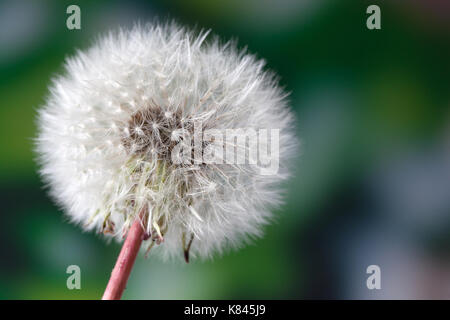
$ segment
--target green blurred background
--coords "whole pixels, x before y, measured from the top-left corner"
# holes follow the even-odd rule
[[[56,1],[8,0],[0,4],[0,299],[97,299],[101,296],[120,248],[116,243],[109,244],[94,234],[87,234],[69,223],[48,198],[37,173],[32,139],[36,136],[36,109],[43,103],[51,76],[60,71],[64,58],[74,53],[76,48],[86,48],[99,32],[156,19],[174,19],[183,24],[212,30],[223,38],[238,37],[240,45],[266,59],[269,67],[280,75],[282,84],[291,94],[291,103],[298,119],[298,133],[303,143],[298,159],[296,176],[289,183],[286,205],[277,213],[277,223],[267,227],[264,238],[243,249],[206,262],[180,263],[163,263],[155,258],[138,259],[124,295],[126,299],[286,299],[311,298],[339,299],[422,298],[450,298],[450,4],[446,0],[374,1],[293,0],[163,1]],[[71,4],[80,5],[82,30],[66,29],[66,7]],[[381,290],[368,290],[366,268],[373,263],[381,267]],[[368,30],[366,9],[372,3],[381,7],[381,30]],[[68,290],[66,268],[73,263],[81,268],[81,290]]]

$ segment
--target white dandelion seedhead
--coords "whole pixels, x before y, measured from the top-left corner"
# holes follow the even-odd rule
[[[215,37],[206,43],[207,32],[194,33],[174,24],[137,26],[127,31],[122,30],[99,39],[90,49],[78,52],[66,61],[64,74],[54,79],[47,102],[39,111],[37,148],[41,163],[41,173],[50,188],[50,192],[72,220],[88,230],[94,229],[121,240],[136,218],[140,218],[149,238],[146,242],[150,248],[155,243],[162,244],[154,247],[166,257],[191,249],[192,255],[206,257],[229,246],[236,246],[250,237],[260,235],[261,228],[271,216],[270,210],[280,203],[280,182],[288,176],[287,163],[294,152],[296,143],[292,128],[292,115],[288,109],[284,94],[273,75],[263,70],[264,62],[245,52],[238,51],[232,43],[221,44]],[[217,131],[239,128],[249,130],[278,130],[278,135],[259,141],[259,147],[277,146],[277,170],[267,174],[261,174],[261,163],[249,161],[227,161],[224,147],[239,147],[246,154],[259,155],[248,150],[249,146],[218,136]],[[202,157],[212,150],[216,161],[205,161]],[[207,129],[216,133],[205,139]]]

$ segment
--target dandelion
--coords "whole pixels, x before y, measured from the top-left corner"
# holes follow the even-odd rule
[[[236,247],[261,234],[261,227],[270,221],[272,209],[282,203],[280,182],[289,176],[288,164],[297,144],[293,132],[293,117],[287,106],[286,95],[278,86],[276,77],[264,69],[264,62],[244,51],[239,51],[233,42],[221,43],[215,36],[207,40],[208,32],[195,33],[173,23],[137,26],[130,30],[120,30],[98,39],[90,49],[78,52],[66,61],[64,74],[54,78],[46,104],[39,110],[37,148],[41,165],[41,173],[53,197],[74,223],[80,224],[85,230],[95,230],[110,238],[126,239],[110,281],[113,287],[103,298],[120,298],[132,265],[141,245],[165,258],[176,256],[207,258],[230,247]],[[248,153],[249,146],[226,139],[204,139],[208,130],[225,130],[233,128],[279,130],[278,141],[262,142],[263,147],[278,143],[279,168],[273,175],[261,174],[259,162],[226,162],[224,148],[232,146]],[[212,150],[216,161],[203,161],[204,156]]]

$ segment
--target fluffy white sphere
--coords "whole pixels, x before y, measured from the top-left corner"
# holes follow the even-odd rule
[[[196,34],[175,24],[141,26],[113,33],[99,39],[87,51],[79,51],[66,61],[64,74],[54,78],[46,104],[39,110],[37,148],[41,164],[41,173],[48,185],[52,196],[74,222],[81,224],[87,230],[94,229],[121,240],[135,219],[142,215],[142,222],[149,236],[148,245],[161,244],[154,249],[166,257],[189,251],[195,256],[207,257],[227,247],[238,246],[252,237],[260,235],[262,226],[270,220],[272,209],[281,203],[281,191],[280,182],[288,176],[287,162],[295,152],[296,141],[292,127],[293,118],[285,99],[286,95],[279,87],[273,74],[263,70],[264,62],[245,52],[237,50],[233,43],[222,44],[215,37],[206,43],[207,32]],[[224,161],[205,162],[186,152],[190,161],[175,161],[174,150],[180,145],[206,155],[206,149],[214,147],[216,159],[224,160],[226,152],[222,156],[218,149],[237,145],[234,141],[223,139],[205,139],[197,150],[194,146],[196,122],[201,124],[200,139],[206,130],[215,129],[223,132],[227,129],[278,130],[277,172],[261,174],[261,164]],[[273,142],[260,140],[260,145],[269,147]]]

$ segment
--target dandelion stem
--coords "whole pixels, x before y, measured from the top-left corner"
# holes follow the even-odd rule
[[[136,258],[145,235],[145,232],[140,219],[138,217],[129,230],[127,236],[117,260],[104,294],[101,300],[120,300],[124,290]],[[146,208],[145,206],[141,212],[140,217]]]

